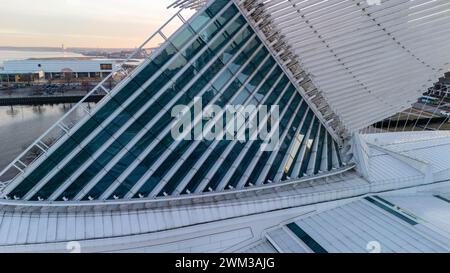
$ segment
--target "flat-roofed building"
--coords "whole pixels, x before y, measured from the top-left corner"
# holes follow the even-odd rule
[[[75,79],[84,79],[95,78],[100,79],[105,77],[112,72],[114,68],[120,60],[108,59],[100,59],[85,57],[71,58],[47,58],[5,61],[3,70],[0,70],[0,81],[7,82],[26,82],[40,80],[51,80],[66,79],[69,77]]]

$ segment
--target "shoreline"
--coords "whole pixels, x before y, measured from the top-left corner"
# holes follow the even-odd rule
[[[0,97],[0,106],[25,106],[53,104],[70,103],[77,103],[83,99],[86,95],[45,95],[43,96],[27,96],[5,97]],[[104,96],[99,94],[97,95],[92,95],[87,98],[85,102],[92,103],[96,103],[100,101]]]

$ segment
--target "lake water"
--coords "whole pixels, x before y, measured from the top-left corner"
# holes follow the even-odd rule
[[[72,104],[61,104],[57,105],[27,106],[0,107],[0,167],[1,171],[7,165],[27,147],[39,137],[71,108]],[[46,51],[32,51],[10,50],[4,50],[0,49],[0,67],[6,60],[19,60],[31,58],[75,57],[81,57],[81,54]]]
[[[0,170],[2,170],[26,148],[45,132],[68,111],[69,111],[74,104],[60,104],[56,105],[26,106],[0,107]],[[76,113],[75,118],[79,118],[84,115],[81,113]],[[86,104],[87,108],[95,104]]]
[[[3,63],[8,60],[22,60],[32,58],[45,58],[66,57],[82,57],[83,55],[75,53],[68,53],[53,51],[33,51],[11,50],[4,50],[0,49],[0,67],[3,66]]]

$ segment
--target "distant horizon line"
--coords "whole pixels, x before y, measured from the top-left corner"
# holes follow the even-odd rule
[[[0,49],[15,49],[24,50],[28,49],[41,50],[61,50],[62,48],[63,47],[47,46],[0,46]],[[88,50],[132,50],[136,48],[118,47],[68,47],[64,49],[67,50],[81,50],[79,49]]]

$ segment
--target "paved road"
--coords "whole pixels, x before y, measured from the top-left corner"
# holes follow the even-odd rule
[[[24,97],[35,96],[44,95],[48,96],[49,94],[45,92],[41,91],[35,91],[38,89],[35,87],[27,87],[25,88],[1,90],[0,91],[0,98],[3,97]],[[53,94],[58,95],[66,94],[69,95],[83,95],[83,96],[87,93],[86,90],[83,90],[80,88],[73,90],[68,90],[64,92],[56,92]]]
[[[423,104],[424,103],[415,103],[413,106],[415,109],[419,111],[419,115],[421,111],[423,111],[432,114],[436,115],[436,117],[441,117],[441,115],[440,113],[442,110],[435,106]]]

